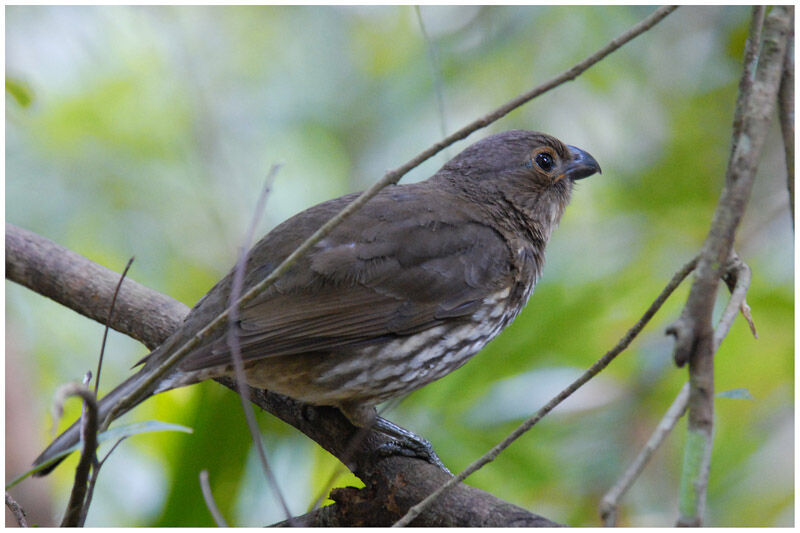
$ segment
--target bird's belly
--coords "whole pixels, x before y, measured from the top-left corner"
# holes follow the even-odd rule
[[[248,381],[251,385],[269,389],[305,402],[320,405],[336,405],[343,402],[358,402],[373,404],[408,393],[444,376],[462,366],[500,332],[518,313],[519,307],[496,302],[483,306],[470,316],[457,321],[445,322],[433,328],[407,336],[399,336],[390,340],[335,352],[296,355],[269,359],[270,364],[261,364],[248,371]]]

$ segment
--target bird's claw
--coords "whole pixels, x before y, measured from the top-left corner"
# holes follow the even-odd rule
[[[438,467],[448,474],[453,475],[443,463],[433,449],[432,445],[426,440],[422,440],[419,442],[404,438],[387,442],[379,446],[377,450],[382,456],[403,455],[401,456],[420,458]]]
[[[447,473],[452,475],[435,452],[430,442],[414,433],[399,426],[381,417],[376,417],[374,428],[378,431],[395,439],[378,447],[378,452],[385,456],[398,455],[420,458],[440,468]]]

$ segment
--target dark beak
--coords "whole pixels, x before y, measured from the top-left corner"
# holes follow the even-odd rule
[[[590,176],[596,173],[601,173],[601,168],[595,159],[588,153],[576,147],[567,145],[573,160],[567,166],[564,173],[566,177],[576,180],[582,179]]]

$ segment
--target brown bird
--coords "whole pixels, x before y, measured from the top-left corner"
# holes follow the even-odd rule
[[[574,181],[601,171],[593,156],[543,133],[515,130],[490,136],[466,148],[425,182],[386,187],[311,249],[279,281],[239,310],[238,334],[248,385],[283,394],[309,404],[335,406],[355,425],[363,428],[376,422],[375,404],[416,390],[462,366],[514,319],[526,303],[543,268],[545,246],[570,199]],[[351,194],[319,204],[285,221],[259,241],[249,253],[245,274],[245,289],[253,286],[265,277],[304,240],[358,196]],[[99,415],[101,420],[169,355],[228,307],[233,270],[201,299],[184,321],[184,326],[145,359],[142,369],[99,401]],[[137,404],[156,393],[233,373],[231,355],[222,331],[186,355],[174,370],[135,399]],[[38,466],[79,441],[78,423],[59,436],[35,461]],[[395,437],[409,437],[402,429],[380,419],[378,429]]]

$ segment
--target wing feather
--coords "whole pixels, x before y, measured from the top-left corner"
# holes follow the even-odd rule
[[[361,225],[367,229],[359,235],[345,228],[334,232],[309,253],[301,269],[296,269],[274,289],[240,310],[239,337],[243,359],[250,360],[303,353],[341,350],[352,346],[379,342],[425,330],[472,314],[486,298],[505,284],[509,275],[508,246],[496,231],[475,221],[442,220],[430,213],[429,218],[411,217],[394,202],[388,205],[380,220]],[[224,338],[194,352],[181,366],[187,370],[212,367],[229,363],[230,355]]]

